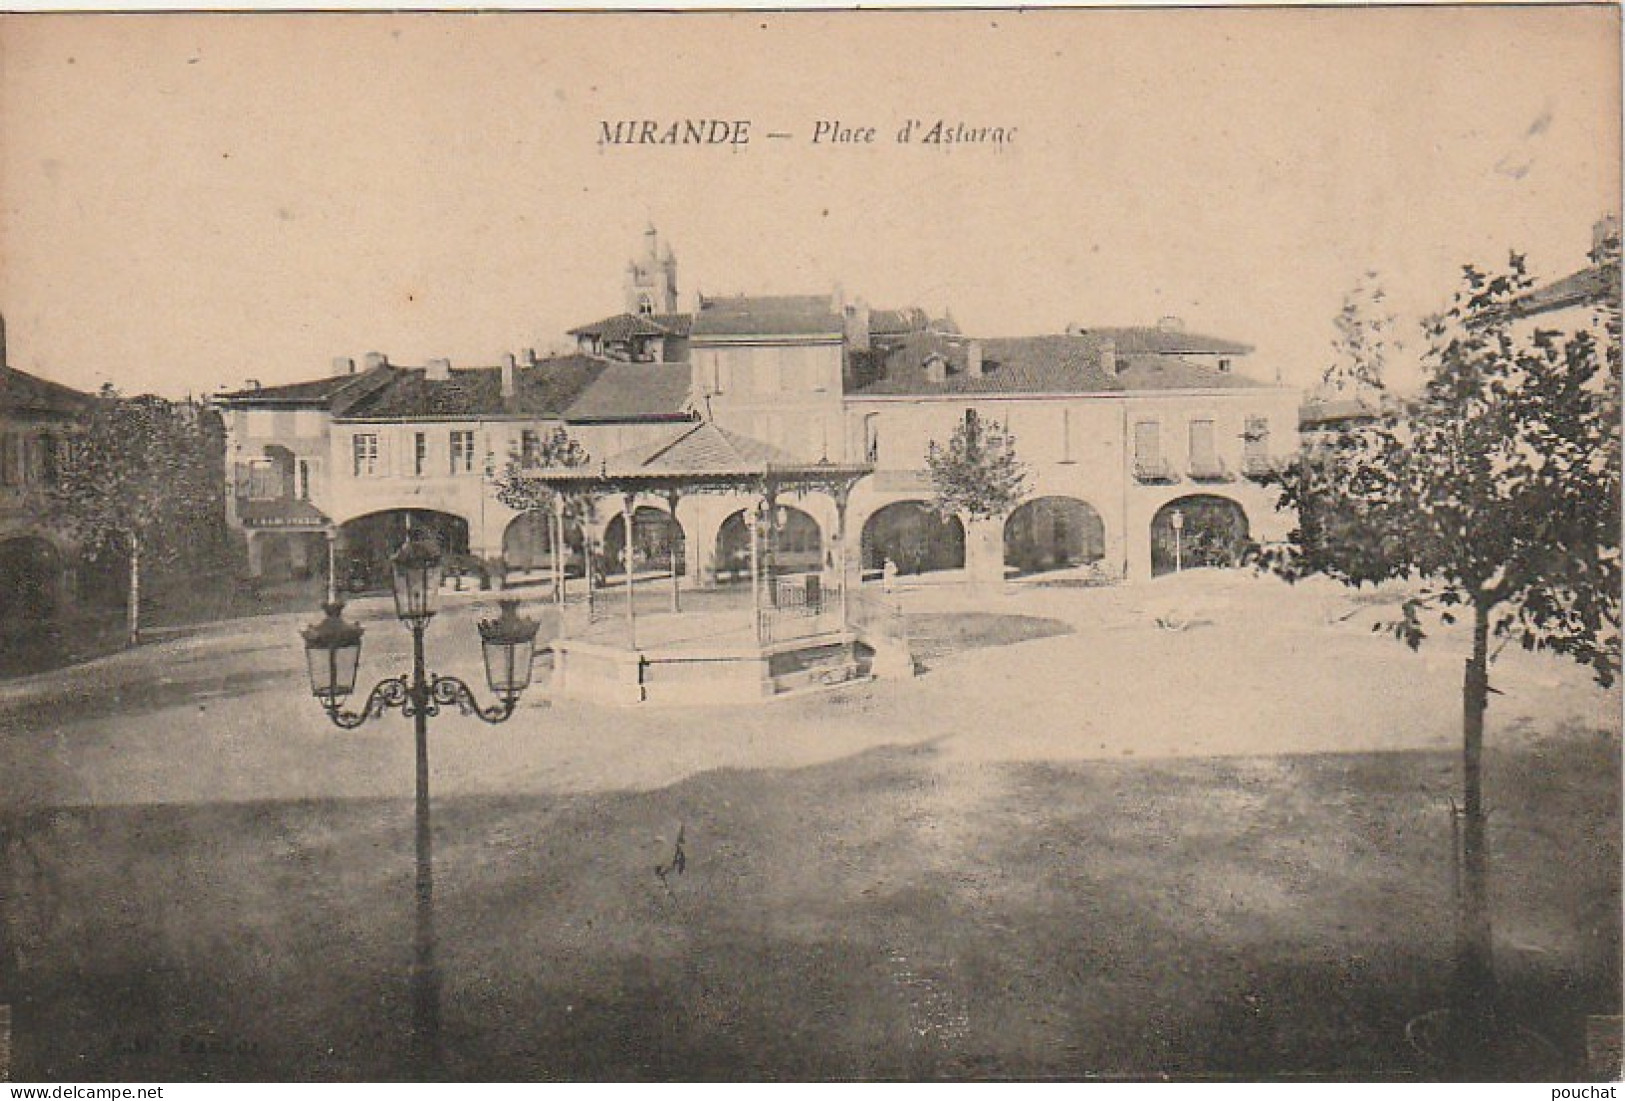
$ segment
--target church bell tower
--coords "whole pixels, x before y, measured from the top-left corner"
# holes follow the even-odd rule
[[[677,262],[669,244],[662,248],[655,228],[651,223],[644,232],[642,256],[628,263],[625,284],[626,312],[640,315],[677,313]]]

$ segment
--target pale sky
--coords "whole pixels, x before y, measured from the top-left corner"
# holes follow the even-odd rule
[[[1462,262],[1496,263],[1517,246],[1543,278],[1581,267],[1596,217],[1619,206],[1619,23],[1612,8],[1479,8],[665,15],[0,16],[0,297],[13,365],[72,385],[177,394],[322,376],[336,354],[492,364],[505,352],[557,344],[565,329],[621,309],[623,268],[651,219],[677,251],[685,309],[695,292],[815,293],[840,285],[877,306],[949,307],[967,333],[994,336],[1183,318],[1188,328],[1255,344],[1250,373],[1309,385],[1328,361],[1332,317],[1361,271],[1379,269],[1404,327],[1448,302]],[[750,118],[747,148],[599,148],[599,119]],[[1005,148],[898,145],[895,132],[909,118],[1017,128]],[[876,145],[833,148],[808,144],[817,119],[878,128]]]

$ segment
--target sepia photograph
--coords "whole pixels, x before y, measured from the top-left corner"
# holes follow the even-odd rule
[[[1621,451],[1621,8],[1557,5],[761,11],[0,13],[0,1081],[48,1087],[217,1083],[1145,1082],[1555,1083],[1585,1098],[1622,1078]]]

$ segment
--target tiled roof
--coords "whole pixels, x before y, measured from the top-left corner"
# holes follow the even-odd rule
[[[1169,355],[1189,354],[1244,355],[1254,351],[1249,345],[1201,334],[1151,327],[1090,327],[1070,329],[1068,334],[1115,341],[1120,355],[1146,354]]]
[[[869,331],[874,336],[899,335],[932,327],[926,312],[917,307],[898,310],[873,310],[870,314]]]
[[[1102,340],[1094,333],[1080,336],[1056,335],[1019,338],[981,339],[983,374],[974,377],[965,372],[968,340],[948,338],[936,333],[917,333],[878,353],[869,366],[870,377],[861,379],[851,392],[858,395],[917,395],[967,393],[1056,393],[1127,392],[1150,390],[1262,387],[1268,384],[1169,354],[1147,354],[1118,347],[1119,369],[1115,377],[1104,372],[1099,363]],[[924,364],[935,354],[947,360],[947,375],[940,383],[929,380]]]
[[[803,465],[793,456],[770,444],[723,429],[710,422],[702,422],[676,430],[666,438],[629,449],[607,459],[603,466],[612,473],[665,474],[747,474],[761,471],[770,464],[788,466]]]
[[[691,379],[690,367],[685,363],[632,363],[611,362],[604,364],[597,376],[575,399],[565,411],[565,418],[572,422],[648,419],[687,418]]]
[[[697,340],[705,337],[758,336],[842,335],[844,331],[843,321],[836,312],[830,296],[744,296],[702,300],[700,312],[693,319],[692,334]]]
[[[514,371],[515,395],[505,399],[501,394],[501,367],[452,368],[444,381],[429,381],[423,368],[390,367],[390,382],[334,414],[345,419],[396,419],[515,415],[558,416],[594,381],[607,364],[605,360],[579,355],[546,358],[533,366],[517,366]]]
[[[1572,274],[1524,293],[1511,302],[1509,310],[1516,317],[1528,317],[1575,306],[1600,305],[1612,299],[1617,300],[1620,292],[1619,267],[1613,266],[1593,265]]]
[[[610,342],[625,341],[638,336],[688,336],[692,323],[692,315],[687,313],[647,315],[622,313],[567,331],[570,336],[595,336]]]
[[[0,412],[68,417],[75,415],[88,407],[93,399],[91,395],[52,381],[9,367],[0,366]]]
[[[372,383],[381,381],[387,368],[376,368],[359,374],[335,375],[308,381],[227,392],[217,395],[221,401],[237,404],[267,403],[272,404],[327,405],[343,391],[349,388],[364,390]]]

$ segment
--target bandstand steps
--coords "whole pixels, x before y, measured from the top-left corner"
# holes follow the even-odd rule
[[[770,678],[774,696],[841,684],[861,679],[864,675],[851,646],[846,644],[833,644],[825,646],[776,654],[771,661]]]

